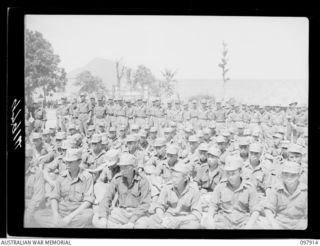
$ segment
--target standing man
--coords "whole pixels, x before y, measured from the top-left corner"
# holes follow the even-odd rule
[[[82,134],[86,136],[87,134],[87,128],[88,124],[90,121],[92,112],[90,107],[89,103],[86,102],[85,94],[81,92],[80,97],[80,101],[78,105],[80,125],[80,130]]]
[[[94,121],[96,129],[97,130],[99,129],[99,125],[100,123],[105,124],[105,118],[107,114],[106,106],[104,105],[103,96],[104,95],[99,95],[98,98],[98,104],[94,109]]]

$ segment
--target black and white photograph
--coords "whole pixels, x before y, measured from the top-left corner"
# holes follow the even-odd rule
[[[159,229],[254,230],[306,230],[308,226],[308,130],[309,74],[308,54],[309,50],[309,20],[302,17],[115,15],[29,15],[24,16],[24,83],[25,167],[24,228]],[[23,169],[23,164],[15,167]]]

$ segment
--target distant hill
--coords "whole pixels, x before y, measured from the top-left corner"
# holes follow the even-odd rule
[[[68,73],[67,72],[68,83],[66,87],[66,91],[71,91],[76,87],[73,85],[75,77],[80,73],[87,70],[91,72],[94,76],[97,76],[101,78],[106,87],[110,89],[113,84],[116,84],[116,73],[115,62],[114,62],[110,60],[100,58],[96,58],[92,60],[87,64],[79,68],[73,70]]]

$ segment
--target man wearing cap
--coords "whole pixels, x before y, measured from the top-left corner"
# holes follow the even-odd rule
[[[281,112],[281,108],[280,105],[276,105],[275,110],[271,115],[271,122],[274,127],[275,128],[279,126],[283,126],[285,122],[285,116],[283,112],[282,110]]]
[[[93,187],[93,180],[91,175],[87,172],[79,167],[81,162],[82,151],[78,149],[68,149],[64,159],[67,165],[67,170],[57,178],[52,194],[50,194],[51,208],[37,211],[34,217],[38,224],[42,227],[53,227],[82,228],[89,227],[91,223],[93,214],[92,208],[90,208],[94,200]]]
[[[134,106],[133,108],[132,101],[133,100],[128,99],[127,102],[125,110],[125,114],[127,119],[128,124],[131,125],[135,122],[135,114],[136,116],[135,110],[136,110]]]
[[[92,113],[89,103],[85,101],[85,95],[86,94],[82,93],[80,95],[80,101],[78,104],[78,108],[80,124],[80,130],[83,135],[87,135],[87,126],[91,119],[91,115]]]
[[[94,215],[93,222],[93,226],[100,228],[141,228],[141,225],[138,220],[146,214],[150,206],[151,199],[150,186],[148,180],[137,171],[137,162],[136,157],[128,153],[124,153],[120,156],[120,160],[118,164],[120,167],[120,173],[116,174],[108,187],[103,199],[99,205],[99,211]],[[117,201],[113,203],[114,198]],[[112,202],[115,206],[112,208]]]
[[[106,153],[103,149],[102,146],[102,138],[100,134],[95,134],[92,136],[91,143],[91,149],[89,153],[83,157],[82,166],[83,168],[87,169],[87,171],[93,175],[93,178],[94,182],[95,182],[100,174],[101,169],[99,167],[103,165],[105,163],[105,159]]]
[[[34,125],[34,131],[39,132],[45,129],[45,125],[47,120],[46,111],[43,105],[42,106],[40,102],[34,112],[34,120],[35,118]]]
[[[196,183],[190,180],[189,176],[190,174],[188,167],[181,163],[176,165],[173,169],[172,176],[172,181],[164,186],[152,210],[152,215],[148,218],[141,219],[144,223],[144,228],[161,229],[200,229],[201,209],[199,205],[200,193]]]
[[[241,168],[243,164],[241,158],[230,156],[226,159],[226,163],[224,167],[226,178],[223,178],[214,190],[211,199],[208,214],[203,217],[202,224],[205,229],[239,229],[250,228],[258,218],[260,209],[257,205],[257,196],[256,191],[251,183],[242,178]]]
[[[183,110],[181,108],[180,102],[181,101],[177,100],[175,102],[175,108],[173,110],[172,121],[176,123],[179,129],[182,127],[183,121]]]
[[[97,130],[102,122],[103,126],[106,122],[105,118],[107,113],[106,110],[106,106],[104,105],[103,96],[104,95],[99,95],[98,98],[98,103],[94,108],[93,114],[94,116],[94,123]]]
[[[139,169],[140,172],[142,168],[143,169],[145,161],[145,157],[146,153],[140,149],[142,148],[139,147],[139,136],[136,134],[131,134],[127,136],[126,141],[126,148],[128,148],[124,151],[127,152],[135,156],[137,161],[137,166]]]
[[[237,152],[236,150],[234,154],[234,155],[238,156],[243,160],[243,164],[244,163],[248,162],[249,158],[249,147],[250,143],[248,138],[246,137],[240,137],[237,142],[238,148]]]
[[[198,128],[196,129],[202,129],[206,127],[207,126],[208,116],[208,111],[206,103],[206,101],[207,100],[203,99],[201,101],[201,106],[199,110],[198,111],[198,119],[197,126]]]
[[[179,150],[178,146],[174,145],[170,145],[165,148],[164,146],[158,147],[158,154],[160,150],[161,151],[166,150],[166,158],[162,157],[162,159],[156,163],[157,165],[155,172],[157,174],[162,177],[162,183],[166,183],[171,181],[173,167],[180,162],[178,158]]]
[[[143,105],[143,102],[141,98],[139,98],[137,104],[137,106],[135,108],[135,123],[141,127],[144,125],[145,125],[147,116],[147,109],[145,105]]]
[[[48,144],[53,151],[54,148],[54,143],[50,135],[50,133],[49,129],[44,129],[42,133],[43,142],[46,144]]]
[[[308,125],[308,112],[307,110],[303,111],[302,109],[298,109],[296,114],[293,119],[292,125],[293,131],[293,142],[296,143],[297,139],[301,136],[303,135],[304,130]]]
[[[265,225],[265,229],[278,229],[299,230],[303,230],[307,228],[308,208],[308,192],[307,185],[299,181],[300,177],[301,168],[299,164],[294,162],[287,161],[283,165],[281,176],[281,181],[274,187],[268,193],[264,203],[264,208],[265,214],[269,224]]]
[[[154,114],[153,120],[154,126],[158,128],[158,131],[161,128],[165,125],[165,109],[161,107],[161,104],[160,99],[157,98],[156,101],[155,107],[153,109],[153,116]]]
[[[189,105],[187,101],[184,105],[183,111],[182,116],[183,114],[183,119],[184,125],[188,124],[190,122],[191,118],[191,111],[189,109]]]
[[[151,151],[155,150],[153,148],[155,140],[157,137],[157,135],[158,131],[156,127],[151,127],[149,133],[148,140],[149,144],[151,147],[150,151],[151,149]]]
[[[220,162],[223,166],[225,164],[225,160],[228,155],[230,155],[230,153],[227,149],[227,145],[226,140],[224,136],[219,135],[219,136],[216,137],[216,144],[215,148],[216,146],[220,151],[221,152],[220,157]]]
[[[61,104],[56,111],[56,115],[58,128],[62,129],[60,130],[66,132],[67,129],[66,126],[67,125],[69,120],[69,116],[71,112],[70,107],[66,99],[67,99],[66,97],[62,97],[61,100]]]
[[[113,98],[110,97],[108,100],[106,107],[106,125],[107,127],[114,126],[115,122],[115,115],[114,117],[115,110],[115,106]]]
[[[56,136],[55,137],[54,143],[55,143],[53,151],[54,151],[56,155],[58,155],[62,153],[62,148],[61,150],[62,142],[65,139],[66,135],[65,137],[65,132],[57,132]]]
[[[198,185],[199,189],[202,193],[206,193],[210,185],[209,180],[209,166],[207,162],[208,158],[208,145],[205,143],[201,143],[198,148],[197,150],[198,152],[199,158],[195,160],[195,161],[192,165],[193,169],[191,174],[193,178],[193,179]]]
[[[33,132],[32,137],[33,146],[33,151],[34,159],[35,163],[41,167],[46,163],[48,163],[54,159],[54,153],[51,147],[47,144],[43,142],[41,133]]]
[[[219,130],[224,127],[226,120],[228,114],[227,114],[226,110],[221,107],[221,101],[217,101],[216,104],[216,109],[214,113],[214,121],[215,119],[217,129]]]
[[[243,174],[243,178],[248,180],[249,182],[253,184],[257,191],[258,198],[259,202],[264,196],[265,198],[267,190],[271,187],[271,180],[270,173],[264,167],[261,160],[262,150],[262,146],[258,143],[254,143],[250,145],[249,150],[249,162],[245,163],[243,166],[242,170]]]
[[[117,138],[117,133],[116,128],[112,126],[112,127],[109,128],[108,138],[108,142],[109,142],[111,148],[117,148],[121,147],[121,143],[122,144],[118,137]]]
[[[240,109],[240,104],[235,104],[234,107],[234,111],[229,115],[229,119],[232,124],[237,125],[239,123],[243,123],[244,121],[244,114]]]
[[[193,100],[192,101],[192,108],[190,110],[190,123],[191,123],[193,128],[196,129],[197,129],[198,115],[197,101],[195,99]]]
[[[199,159],[198,151],[197,150],[200,144],[200,140],[198,136],[199,135],[191,135],[188,139],[188,147],[184,152],[186,153],[181,153],[181,157],[182,157],[184,162],[192,165],[197,159]]]
[[[175,112],[172,106],[172,101],[171,99],[167,101],[166,114],[166,126],[169,126],[170,124],[174,119],[174,112]]]
[[[303,151],[301,146],[297,144],[290,144],[288,148],[288,160],[294,162],[298,163],[301,166],[300,181],[301,182],[307,185],[308,183],[308,163],[302,163]]]
[[[26,145],[25,162],[25,171],[26,169],[25,178],[25,201],[24,224],[25,227],[32,227],[36,226],[33,216],[35,211],[39,209],[44,207],[45,194],[44,185],[44,180],[42,170],[38,167],[34,165],[33,158],[33,150],[30,145]]]
[[[281,141],[283,140],[282,137],[283,137],[282,135],[278,133],[274,133],[273,136],[272,146],[269,148],[268,152],[272,154],[272,156],[276,157],[280,155],[281,155]]]

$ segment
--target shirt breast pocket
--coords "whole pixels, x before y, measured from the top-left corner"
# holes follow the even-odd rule
[[[228,209],[232,207],[232,195],[227,193],[222,193],[221,196],[221,202],[222,206],[226,209]]]
[[[84,195],[83,190],[81,186],[76,186],[74,192],[74,200],[78,202],[84,201],[83,200]]]

